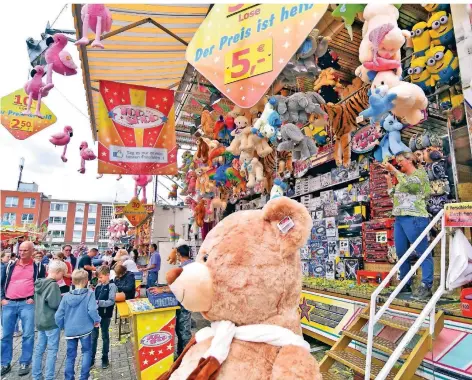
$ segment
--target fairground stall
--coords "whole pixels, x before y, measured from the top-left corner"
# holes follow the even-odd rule
[[[188,234],[196,251],[215,224],[234,211],[262,208],[270,199],[285,195],[303,204],[312,214],[313,226],[310,238],[301,252],[304,288],[299,301],[300,322],[304,333],[333,346],[320,364],[324,379],[345,379],[348,372],[374,379],[396,378],[463,379],[472,377],[470,349],[472,334],[470,275],[467,252],[454,249],[462,238],[470,245],[470,234],[472,201],[471,136],[466,114],[470,101],[470,7],[463,5],[431,4],[425,5],[296,4],[286,5],[108,5],[113,22],[98,42],[91,32],[79,49],[93,137],[98,143],[98,173],[112,175],[135,174],[136,188],[145,188],[153,176],[172,175],[175,184],[169,192],[169,201],[181,197],[192,212]],[[415,255],[413,246],[400,259],[396,253],[393,208],[387,169],[402,167],[398,154],[405,153],[424,170],[428,193],[426,209],[433,222],[425,226],[421,238],[429,233],[431,245],[424,254]],[[429,252],[433,252],[433,293],[420,301],[398,292],[416,270],[413,291],[421,288],[420,267]],[[397,275],[399,266],[411,255],[416,256],[409,275],[401,283]],[[82,5],[73,5],[77,37],[83,36]],[[142,204],[134,198],[130,203],[130,218],[144,213]],[[416,200],[406,197],[402,202],[414,208]],[[170,230],[171,242],[176,229]]]

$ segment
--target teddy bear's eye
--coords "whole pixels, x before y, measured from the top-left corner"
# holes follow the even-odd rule
[[[386,83],[383,81],[381,81],[381,85],[384,85]]]
[[[208,254],[205,254],[203,257],[203,261],[206,262],[207,262],[208,258]]]

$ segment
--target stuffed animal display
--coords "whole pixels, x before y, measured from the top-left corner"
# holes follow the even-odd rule
[[[380,124],[385,131],[387,132],[382,139],[378,148],[374,151],[374,156],[377,161],[383,162],[387,161],[391,158],[397,154],[401,152],[411,152],[410,148],[404,144],[401,140],[400,132],[403,128],[403,124],[396,119],[393,115],[389,114],[388,116],[384,118]]]
[[[80,148],[81,166],[79,170],[78,169],[79,173],[84,174],[86,169],[85,168],[85,161],[91,161],[96,159],[97,158],[95,154],[88,146],[87,142],[83,141],[80,145],[79,150]]]
[[[150,175],[134,175],[132,177],[135,182],[135,189],[134,194],[135,198],[138,198],[138,188],[140,188],[142,192],[142,196],[141,203],[145,204],[147,203],[146,190],[147,185],[152,182],[152,176]]]
[[[95,38],[91,45],[92,48],[97,48],[104,49],[104,47],[100,40],[102,33],[106,33],[111,30],[112,22],[112,17],[110,12],[106,6],[102,4],[84,4],[81,10],[81,17],[83,25],[82,32],[82,38],[78,40],[75,44],[80,46],[81,45],[89,45],[89,40],[87,36],[89,28],[95,33]]]
[[[171,189],[169,192],[168,197],[168,199],[173,200],[177,200],[177,196],[178,186],[177,184],[172,184]]]
[[[65,126],[62,132],[57,133],[51,136],[52,137],[48,140],[55,146],[64,146],[64,149],[61,158],[63,162],[67,162],[66,154],[67,148],[68,143],[69,144],[70,140],[73,135],[73,130],[71,126]]]
[[[161,375],[160,380],[193,378],[223,380],[237,378],[243,371],[245,379],[282,379],[321,380],[318,364],[309,352],[309,345],[302,338],[298,308],[301,286],[300,278],[301,272],[299,249],[305,244],[311,229],[311,217],[304,206],[285,197],[279,197],[268,202],[262,210],[238,212],[228,216],[211,230],[204,241],[195,262],[181,268],[170,270],[165,277],[173,293],[186,309],[201,313],[211,322],[211,326],[197,332],[181,355],[166,374]],[[292,221],[293,225],[284,232],[276,226],[284,219]],[[262,252],[271,252],[273,259],[268,264],[263,258]],[[257,261],[263,261],[267,270],[259,271]]]
[[[61,75],[68,76],[75,75],[77,72],[77,66],[74,62],[70,53],[65,50],[65,48],[68,42],[67,38],[64,34],[60,33],[47,38],[45,43],[49,46],[44,55],[47,66],[47,83],[44,88],[46,92],[54,87],[52,80],[52,75],[53,71]]]
[[[278,145],[277,150],[280,151],[292,151],[294,159],[304,160],[317,153],[317,148],[314,140],[304,135],[299,128],[295,125],[289,123],[284,125],[281,129],[282,142]]]
[[[42,78],[45,72],[44,67],[37,65],[31,71],[31,75],[32,79],[27,82],[24,86],[25,93],[28,95],[27,107],[23,114],[31,115],[31,108],[33,100],[37,101],[35,115],[41,118],[43,117],[40,111],[41,107],[41,100],[48,95],[50,88],[43,83]]]
[[[170,226],[169,224],[169,234],[170,240],[171,242],[175,242],[179,240],[180,238],[180,234],[176,233],[175,229],[175,225],[171,224]]]

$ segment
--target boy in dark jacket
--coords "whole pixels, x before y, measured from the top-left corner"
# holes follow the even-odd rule
[[[115,303],[115,299],[117,288],[115,284],[110,282],[110,268],[106,266],[100,266],[97,271],[98,279],[98,283],[99,283],[95,289],[95,295],[98,305],[98,313],[101,318],[100,327],[94,327],[92,334],[92,366],[94,366],[99,334],[99,330],[101,329],[103,345],[102,352],[102,368],[105,369],[109,367],[109,360],[108,356],[109,352],[109,328]]]
[[[37,342],[34,350],[32,372],[33,380],[38,380],[42,379],[42,365],[43,355],[47,346],[47,353],[44,380],[54,380],[55,376],[55,366],[57,354],[59,346],[60,330],[54,320],[54,316],[61,302],[61,293],[57,281],[61,281],[67,270],[66,264],[58,260],[53,260],[49,266],[47,278],[36,280],[35,285],[34,303],[35,307],[35,326],[38,331]]]
[[[79,339],[81,343],[82,355],[82,363],[81,367],[80,380],[89,380],[90,368],[92,357],[92,332],[94,327],[99,327],[101,319],[97,311],[97,304],[94,293],[86,288],[88,283],[88,274],[83,268],[72,272],[72,282],[75,287],[75,289],[64,295],[61,303],[56,313],[55,318],[56,323],[60,328],[64,330],[67,343],[67,350],[65,370],[65,380],[70,380],[75,378],[75,373],[74,368],[77,355],[77,350]]]

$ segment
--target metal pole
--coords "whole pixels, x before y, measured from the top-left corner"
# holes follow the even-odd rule
[[[21,182],[22,177],[22,173],[24,166],[25,160],[22,156],[20,159],[19,169],[20,169],[18,182],[17,185],[17,191],[19,191],[19,189]]]

